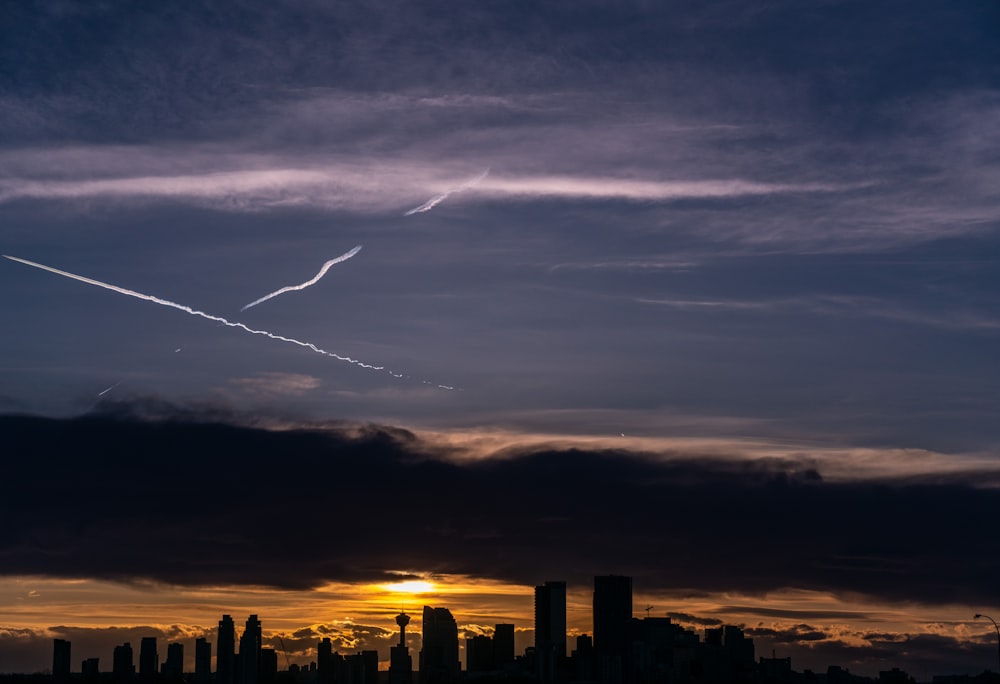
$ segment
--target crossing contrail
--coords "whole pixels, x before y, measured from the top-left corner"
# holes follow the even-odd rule
[[[273,334],[267,331],[253,329],[242,323],[229,321],[222,317],[209,314],[190,307],[86,277],[74,274],[24,259],[7,255],[1,255],[8,259],[119,293],[161,305],[177,309],[189,314],[218,322],[226,326],[241,329],[252,334],[265,336],[277,340],[307,348],[317,353],[364,368],[379,371],[388,370],[383,366],[373,365],[355,359],[322,349],[311,343],[305,342],[279,335]]]
[[[287,292],[302,290],[318,282],[332,266],[351,258],[361,250],[363,246],[359,245],[353,248],[348,252],[324,263],[319,272],[310,280],[298,285],[290,286],[285,287],[264,296],[242,307],[241,312],[245,310],[272,298]]]
[[[423,204],[404,213],[404,216],[409,216],[418,213],[426,212],[433,208],[442,201],[451,195],[468,189],[474,186],[483,180],[489,173],[490,169],[488,168],[475,178],[432,198]]]

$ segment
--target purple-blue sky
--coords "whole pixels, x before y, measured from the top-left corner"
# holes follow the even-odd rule
[[[405,568],[381,556],[318,564],[304,583],[372,581],[383,571],[445,572],[529,585],[559,576],[561,563],[640,576],[650,591],[742,592],[820,590],[837,599],[912,604],[926,628],[935,604],[988,613],[1000,555],[987,524],[1000,468],[997,343],[1000,339],[1000,9],[992,2],[352,2],[189,2],[166,6],[110,1],[12,3],[0,25],[0,251],[359,360],[365,366],[5,259],[0,261],[0,413],[63,419],[87,413],[128,418],[100,423],[112,442],[137,418],[282,429],[368,421],[413,431],[403,450],[464,463],[523,461],[526,476],[576,454],[596,474],[619,459],[638,482],[697,483],[689,503],[750,521],[744,534],[758,540],[795,509],[749,513],[769,476],[820,488],[835,511],[864,494],[872,520],[850,515],[817,521],[820,537],[803,565],[768,569],[764,553],[738,582],[713,573],[692,536],[671,538],[691,547],[688,573],[657,571],[667,557],[623,558],[611,569],[560,555],[504,569],[465,566],[456,548],[430,545],[452,560],[408,556]],[[26,550],[66,541],[43,524],[28,543],[12,532],[3,543],[3,574],[176,582],[274,583],[274,574],[165,575],[153,560],[117,574],[72,556],[53,566]],[[364,248],[309,287],[240,309],[268,293],[313,279],[322,265],[359,244]],[[490,478],[472,468],[460,486],[509,504]],[[971,577],[952,570],[954,530],[979,565]],[[162,475],[165,463],[142,458],[138,440],[131,485]],[[190,457],[232,463],[239,455],[220,442]],[[525,498],[525,515],[547,519],[541,494]],[[859,527],[906,539],[896,546],[875,535],[850,542]],[[636,533],[635,549],[664,533],[652,523]],[[850,557],[851,573],[813,572]],[[614,495],[627,503],[636,485],[625,477]],[[10,418],[9,433],[35,441],[31,430]],[[24,473],[25,492],[43,486],[33,471]],[[741,489],[732,478],[742,467],[755,474]],[[559,535],[524,555],[561,548]],[[99,463],[79,474],[103,482]],[[797,622],[760,628],[790,634]],[[19,526],[30,508],[9,511]],[[27,445],[13,440],[14,462]]]

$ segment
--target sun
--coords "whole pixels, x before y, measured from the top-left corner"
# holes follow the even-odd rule
[[[420,580],[411,580],[400,582],[382,585],[388,591],[397,593],[420,594],[432,593],[435,589],[435,585],[431,582]]]

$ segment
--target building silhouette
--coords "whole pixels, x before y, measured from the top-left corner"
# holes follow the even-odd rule
[[[534,588],[534,615],[536,672],[538,679],[545,684],[563,679],[565,674],[566,640],[566,583],[562,581],[548,581]]]
[[[317,684],[332,684],[336,679],[336,667],[334,663],[332,644],[330,637],[324,637],[320,641],[317,647]]]
[[[71,641],[60,639],[53,639],[53,655],[52,674],[54,679],[58,682],[62,682],[69,679],[71,668]]]
[[[224,614],[218,625],[218,630],[216,656],[216,684],[235,684],[235,623],[230,615]]]
[[[130,682],[134,677],[135,672],[133,651],[130,642],[126,642],[121,645],[114,648],[113,653],[113,677],[116,682]]]
[[[276,650],[272,648],[261,648],[259,659],[259,680],[261,684],[274,684],[277,678],[278,668],[278,655]]]
[[[92,684],[98,680],[100,675],[99,670],[99,658],[87,658],[82,661],[81,666],[81,671],[84,682],[88,684]]]
[[[171,643],[167,645],[166,658],[162,666],[161,671],[164,679],[173,682],[179,681],[182,677],[183,673],[184,649],[182,643]]]
[[[486,673],[494,670],[493,647],[493,639],[485,635],[476,635],[465,640],[466,660],[466,671],[470,673]]]
[[[607,575],[594,577],[593,611],[594,641],[596,680],[602,684],[622,684],[626,665],[626,660],[629,624],[632,617],[632,578],[627,576]]]
[[[338,679],[338,684],[378,684],[378,652],[374,650],[364,650],[358,653],[344,657],[340,675]]]
[[[455,619],[447,608],[435,608],[424,606],[422,623],[423,633],[423,645],[419,656],[420,684],[445,684],[453,682],[458,679],[461,668],[458,655],[458,644],[457,625]]]
[[[154,680],[159,670],[159,661],[157,649],[157,641],[156,637],[142,637],[140,643],[139,666],[139,674],[141,679],[146,682]]]
[[[591,636],[586,634],[576,636],[575,647],[571,655],[570,675],[573,680],[582,682],[591,681],[593,677],[594,669],[594,656],[593,641]]]
[[[195,646],[195,663],[194,680],[200,684],[211,680],[211,644],[203,637],[196,639]]]
[[[507,623],[499,623],[494,626],[493,642],[493,655],[494,669],[502,671],[511,668],[515,659],[515,648],[514,625]]]
[[[256,614],[251,614],[246,621],[245,628],[240,640],[239,657],[240,684],[259,684],[260,676],[260,660],[262,644],[262,626]]]

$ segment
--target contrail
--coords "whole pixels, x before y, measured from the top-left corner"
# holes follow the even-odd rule
[[[266,295],[242,307],[241,312],[245,310],[272,298],[287,292],[302,290],[318,282],[332,266],[351,258],[361,250],[362,246],[358,245],[345,254],[325,262],[318,273],[310,280],[298,285],[288,286]]]
[[[488,168],[475,178],[432,198],[423,204],[404,213],[404,216],[407,216],[428,211],[433,208],[442,201],[451,195],[468,189],[474,186],[486,178],[489,173],[490,169]]]
[[[71,273],[13,256],[1,255],[7,258],[37,268],[126,295],[183,311],[189,314],[218,322],[229,327],[238,328],[255,335],[263,335],[273,339],[308,348],[315,352],[329,357],[365,368],[378,371],[387,370],[384,366],[373,365],[348,357],[324,350],[311,343],[273,334],[267,331],[253,329],[239,322],[231,322],[222,317],[213,315],[179,304],[93,279]]]
[[[98,397],[102,396],[108,392],[112,390],[121,384],[121,380],[113,385],[98,393]],[[11,258],[13,257],[9,257],[7,258]]]

